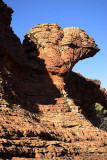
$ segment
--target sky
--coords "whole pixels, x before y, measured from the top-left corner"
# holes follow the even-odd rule
[[[12,16],[12,21],[11,25],[16,35],[20,38],[21,42],[23,41],[24,37],[24,36],[30,29],[36,25],[44,23],[58,23],[63,29],[67,27],[79,27],[87,32],[89,36],[93,37],[95,41],[100,49],[100,50],[94,57],[85,59],[85,60],[80,61],[74,66],[73,71],[78,72],[87,78],[98,79],[101,81],[101,86],[107,89],[107,0],[3,0],[7,5],[12,7],[14,11],[14,12]]]

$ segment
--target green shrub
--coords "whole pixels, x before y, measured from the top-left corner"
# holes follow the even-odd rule
[[[101,104],[96,102],[95,105],[96,115],[97,119],[99,122],[98,128],[102,129],[103,130],[107,131],[107,110],[105,109],[104,108]]]
[[[103,110],[103,106],[99,103],[95,103],[95,107],[96,111],[102,111]]]
[[[107,110],[105,110],[104,109],[103,114],[107,114]]]

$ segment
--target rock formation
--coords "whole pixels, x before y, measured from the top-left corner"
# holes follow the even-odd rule
[[[107,139],[107,134],[104,130],[98,129],[98,125],[97,119],[95,116],[94,106],[96,102],[100,103],[106,110],[107,102],[107,93],[104,89],[100,87],[100,80],[95,80],[87,79],[79,74],[72,71],[73,66],[80,60],[94,56],[99,50],[92,37],[91,37],[84,31],[79,28],[67,28],[63,30],[58,24],[41,24],[34,27],[26,34],[22,45],[10,26],[13,10],[10,8],[0,0],[0,157],[1,159],[5,158],[14,160],[23,158],[28,159],[76,159],[80,160],[87,159],[107,159],[107,149],[106,145]]]

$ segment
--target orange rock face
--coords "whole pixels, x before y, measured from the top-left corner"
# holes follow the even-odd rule
[[[70,159],[81,160],[85,159],[89,160],[94,159],[107,159],[107,132],[98,128],[99,126],[99,122],[93,109],[96,102],[100,103],[106,111],[107,101],[107,93],[104,89],[100,87],[100,80],[95,80],[87,79],[79,74],[73,72],[72,68],[78,61],[95,55],[99,50],[93,39],[84,31],[79,28],[67,28],[63,30],[58,24],[41,24],[34,27],[26,35],[22,46],[18,37],[14,33],[10,27],[12,10],[5,4],[1,0],[0,3],[0,74],[0,159],[5,159],[3,158],[15,160],[22,159],[54,159],[58,160],[63,159]]]
[[[25,51],[29,56],[29,52],[32,56],[33,55],[38,58],[43,59],[46,66],[47,71],[52,73],[55,74],[62,75],[72,69],[72,68],[78,61],[95,55],[99,50],[92,37],[88,36],[88,35],[85,31],[80,29],[81,28],[71,27],[65,28],[64,30],[57,24],[49,24],[45,23],[47,24],[41,24],[34,27],[30,30],[30,32],[25,35],[24,45],[25,47]],[[35,51],[36,49],[36,53]]]

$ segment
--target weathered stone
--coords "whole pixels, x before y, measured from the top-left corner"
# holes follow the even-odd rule
[[[34,48],[33,53],[35,53],[35,60],[36,58],[44,59],[44,62],[46,66],[47,71],[53,73],[61,74],[65,74],[67,72],[72,69],[72,68],[78,61],[95,55],[99,50],[92,37],[88,36],[88,34],[84,31],[79,28],[73,27],[75,28],[70,27],[72,28],[69,27],[63,30],[62,29],[58,24],[50,24],[46,23],[46,24],[37,25],[30,30],[30,32],[25,35],[25,39],[23,43],[25,48],[25,51],[29,56],[32,49],[32,45],[30,44],[34,44],[33,48],[37,47],[37,49],[35,49]]]
[[[23,159],[21,160],[30,159],[54,159],[58,160],[63,159],[76,159],[80,160],[87,159],[107,159],[107,149],[106,145],[107,139],[107,134],[104,130],[98,129],[98,124],[95,123],[96,118],[92,111],[95,102],[101,103],[106,111],[107,101],[107,91],[103,88],[100,87],[100,80],[95,80],[87,79],[79,74],[73,72],[72,68],[78,61],[95,55],[99,50],[96,46],[94,40],[79,28],[67,28],[62,30],[60,26],[56,24],[41,24],[34,27],[26,35],[22,46],[18,37],[14,33],[10,27],[11,19],[12,9],[10,8],[0,0],[0,75],[0,159],[10,159],[14,160]]]

